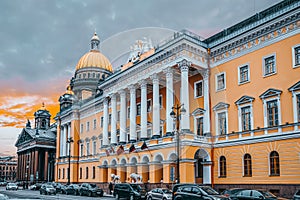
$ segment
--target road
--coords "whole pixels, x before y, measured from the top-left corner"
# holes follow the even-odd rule
[[[55,199],[66,200],[87,199],[91,199],[97,200],[95,199],[108,200],[115,200],[115,198],[109,197],[110,196],[98,197],[92,197],[68,195],[63,194],[51,195],[40,195],[39,191],[27,190],[10,191],[6,191],[5,188],[6,187],[0,187],[0,192],[1,194],[5,194],[11,199],[36,199],[51,200]]]

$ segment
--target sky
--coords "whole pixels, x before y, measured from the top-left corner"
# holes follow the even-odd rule
[[[34,112],[41,108],[43,102],[54,118],[59,109],[58,97],[64,93],[69,82],[75,71],[76,65],[81,56],[90,50],[90,39],[96,30],[101,42],[100,51],[113,63],[122,55],[128,53],[135,40],[146,38],[151,39],[154,45],[161,42],[175,31],[186,29],[206,38],[215,34],[279,2],[279,0],[153,0],[146,1],[134,0],[0,0],[0,106],[0,155],[16,155],[16,149],[14,145],[28,118],[34,124]]]

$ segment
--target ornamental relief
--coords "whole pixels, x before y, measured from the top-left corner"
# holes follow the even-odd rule
[[[245,44],[242,44],[230,50],[229,50],[211,58],[211,63],[217,65],[218,62],[235,55],[243,52],[246,50],[259,47],[265,44],[265,43],[273,40],[279,36],[281,36],[296,30],[300,28],[300,20],[297,21],[292,23],[266,34],[253,39],[249,41]],[[213,51],[217,53],[218,50]],[[259,32],[262,30],[258,31]]]

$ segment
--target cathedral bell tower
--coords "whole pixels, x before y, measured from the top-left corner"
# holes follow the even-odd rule
[[[49,128],[50,126],[50,118],[51,116],[48,110],[46,110],[44,103],[43,103],[41,108],[37,111],[34,113],[35,119],[35,128],[37,129],[41,129],[45,130]]]

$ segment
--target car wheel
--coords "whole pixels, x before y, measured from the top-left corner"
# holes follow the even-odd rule
[[[42,195],[42,191],[40,191],[40,195]]]
[[[131,200],[134,200],[134,196],[132,195],[131,194],[129,199]]]
[[[117,200],[119,200],[119,194],[116,194],[115,197]]]
[[[165,197],[161,200],[167,200]]]
[[[173,200],[181,200],[181,197],[175,197],[175,199]]]
[[[82,196],[83,196],[82,192],[79,192],[79,195]]]
[[[152,197],[150,196],[149,195],[148,200],[152,200]]]
[[[92,196],[92,192],[88,192],[88,196],[91,197]]]

